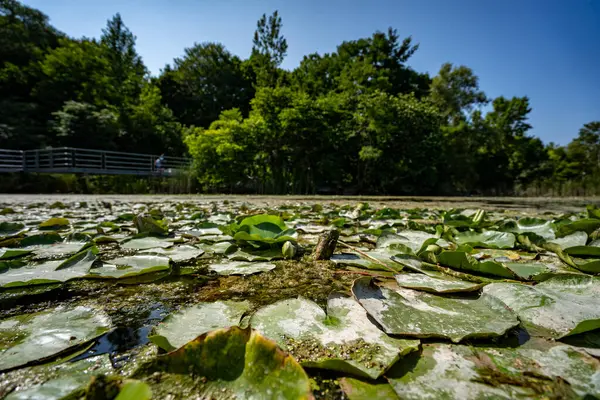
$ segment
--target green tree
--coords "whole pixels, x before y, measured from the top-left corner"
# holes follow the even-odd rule
[[[456,126],[465,120],[469,120],[472,112],[479,106],[486,104],[488,101],[484,92],[479,89],[479,82],[478,78],[471,69],[465,66],[454,67],[451,63],[444,63],[437,76],[434,77],[431,83],[430,94],[431,100],[439,107],[449,124]]]
[[[287,54],[288,45],[286,40],[281,31],[283,24],[277,10],[267,18],[266,13],[257,21],[257,28],[254,34],[251,59],[256,75],[258,87],[267,86],[276,86],[279,76],[278,69]]]
[[[240,59],[228,52],[222,44],[214,43],[205,43],[196,45],[185,50],[185,57],[174,60],[174,67],[167,66],[157,82],[163,96],[163,100],[182,124],[208,128],[213,121],[217,120],[222,111],[234,108],[240,109],[243,115],[247,116],[250,108],[250,101],[254,95],[254,90]]]

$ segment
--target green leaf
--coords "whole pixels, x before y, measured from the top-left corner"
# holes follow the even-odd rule
[[[18,250],[6,249],[0,248],[0,260],[5,260],[19,258],[23,257],[32,253],[32,250]]]
[[[51,244],[59,242],[63,240],[59,233],[53,232],[44,233],[28,236],[24,238],[20,241],[20,246],[25,247],[40,245],[47,244]]]
[[[424,344],[421,357],[411,367],[399,365],[390,375],[388,380],[400,398],[409,400],[427,398],[476,400],[484,399],[545,398],[550,393],[558,397],[568,399],[581,398],[587,395],[596,396],[600,391],[600,386],[596,378],[598,362],[593,359],[566,346],[544,342],[536,348],[530,345],[526,348],[478,347],[443,344]]]
[[[184,345],[199,336],[213,330],[233,326],[239,325],[242,317],[250,308],[250,303],[246,301],[239,302],[229,301],[218,301],[211,303],[200,303],[183,309],[169,316],[154,329],[153,335],[148,338],[160,347],[167,351],[171,351]]]
[[[589,235],[593,233],[596,229],[600,228],[600,219],[582,219],[562,224],[557,227],[557,236],[562,237],[566,236],[578,231],[583,231]]]
[[[415,340],[396,339],[389,337],[370,321],[364,309],[354,299],[338,294],[331,294],[328,300],[326,314],[316,303],[303,298],[283,300],[258,310],[251,318],[250,325],[267,337],[276,341],[284,350],[288,351],[306,367],[329,369],[375,379],[385,372],[400,356],[417,349],[419,342]]]
[[[168,227],[165,221],[159,220],[155,220],[152,216],[144,214],[139,214],[133,219],[134,225],[138,232],[138,234],[149,234],[166,235],[168,232]]]
[[[151,248],[138,253],[140,255],[160,255],[168,257],[173,261],[177,263],[189,262],[203,255],[205,252],[204,250],[190,245],[183,245],[179,246],[175,246],[167,249],[161,248]]]
[[[25,225],[21,223],[5,222],[0,222],[0,234],[5,235],[12,235],[24,229]]]
[[[35,361],[43,361],[48,358],[62,353],[76,346],[87,342],[108,331],[111,327],[110,318],[101,310],[89,307],[80,306],[70,309],[61,306],[51,310],[39,313],[20,315],[12,318],[1,320],[0,325],[0,370],[4,370],[22,366]]]
[[[513,249],[515,242],[515,236],[511,233],[507,232],[487,231],[480,233],[467,231],[458,234],[454,238],[457,244],[462,245],[467,244],[472,247],[476,247],[496,249]]]
[[[69,220],[65,218],[50,218],[50,219],[40,224],[39,227],[40,230],[58,230],[67,228],[70,224]]]
[[[114,400],[148,400],[152,399],[152,392],[150,388],[146,383],[139,381],[127,381],[122,387],[118,395]]]
[[[488,285],[483,289],[483,293],[495,298],[504,303],[516,313],[524,326],[531,335],[544,336],[554,338],[560,338],[600,328],[600,278],[581,275],[566,275],[551,278],[533,287],[520,284],[506,283],[496,283]]]
[[[89,277],[112,278],[116,278],[120,279],[138,276],[140,275],[170,270],[169,262],[169,258],[159,256],[147,255],[136,255],[134,256],[121,257],[109,260],[98,267],[92,268],[89,272]]]
[[[444,251],[437,255],[437,260],[443,265],[463,271],[473,272],[489,276],[493,276],[511,279],[516,278],[516,275],[509,269],[497,262],[493,261],[479,261],[465,251]]]
[[[493,297],[484,295],[479,298],[466,298],[462,299],[445,297],[398,287],[393,289],[375,285],[370,278],[360,278],[355,281],[352,288],[352,292],[356,298],[374,320],[378,322],[384,331],[389,334],[423,338],[433,337],[450,339],[455,343],[467,338],[489,338],[501,336],[519,323],[517,317],[500,302]]]
[[[157,248],[167,248],[172,246],[175,244],[171,241],[159,238],[152,236],[143,236],[141,237],[137,237],[123,241],[121,245],[122,248],[129,249],[143,250]]]
[[[340,386],[344,393],[345,393],[349,400],[367,400],[384,399],[389,400],[400,399],[389,383],[371,383],[348,377],[340,378]]]
[[[150,377],[155,371],[161,374],[161,380],[146,379],[155,394],[162,399],[167,392],[177,398],[187,398],[186,393],[193,393],[201,398],[270,398],[299,400],[312,398],[309,378],[299,364],[290,356],[279,349],[276,344],[262,336],[254,330],[233,327],[207,333],[186,344],[182,348],[162,356],[140,367],[134,374],[134,378]]]

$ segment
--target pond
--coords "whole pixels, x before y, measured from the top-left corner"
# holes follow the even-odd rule
[[[516,398],[539,398],[551,392],[562,398],[600,397],[600,249],[600,209],[582,200],[551,201],[538,199],[362,198],[175,196],[2,196],[0,206],[0,397],[10,399],[229,399]],[[314,251],[325,236],[336,245],[332,257],[319,257]]]

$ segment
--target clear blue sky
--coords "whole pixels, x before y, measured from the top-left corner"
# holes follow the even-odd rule
[[[529,95],[533,109],[530,120],[534,128],[532,132],[546,142],[569,143],[584,123],[600,119],[600,0],[298,0],[64,0],[26,0],[23,2],[46,13],[54,26],[73,37],[99,37],[107,19],[119,11],[127,25],[137,37],[137,49],[153,74],[158,74],[162,68],[195,42],[219,41],[235,54],[245,58],[250,54],[252,36],[259,16],[278,9],[283,19],[283,32],[288,41],[289,51],[283,67],[289,69],[296,67],[304,54],[332,52],[341,41],[370,36],[375,30],[385,30],[390,26],[397,28],[402,37],[411,35],[421,48],[408,63],[415,69],[435,75],[443,62],[468,65],[479,76],[481,88],[491,97]]]

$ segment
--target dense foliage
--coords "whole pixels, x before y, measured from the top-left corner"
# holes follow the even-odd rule
[[[135,37],[118,14],[108,21],[100,39],[70,38],[50,25],[45,15],[14,0],[0,0],[0,148],[28,149],[49,146],[64,146],[193,156],[195,175],[203,190],[260,193],[486,194],[581,195],[598,194],[600,183],[600,121],[586,123],[577,136],[567,147],[547,144],[529,134],[528,116],[532,108],[527,96],[489,99],[479,88],[478,78],[470,68],[446,63],[433,78],[409,67],[410,58],[419,48],[409,37],[402,40],[394,29],[340,44],[332,54],[308,54],[292,72],[280,67],[289,49],[278,12],[259,18],[250,57],[245,60],[233,55],[221,43],[197,43],[155,77],[151,77],[135,49]]]

